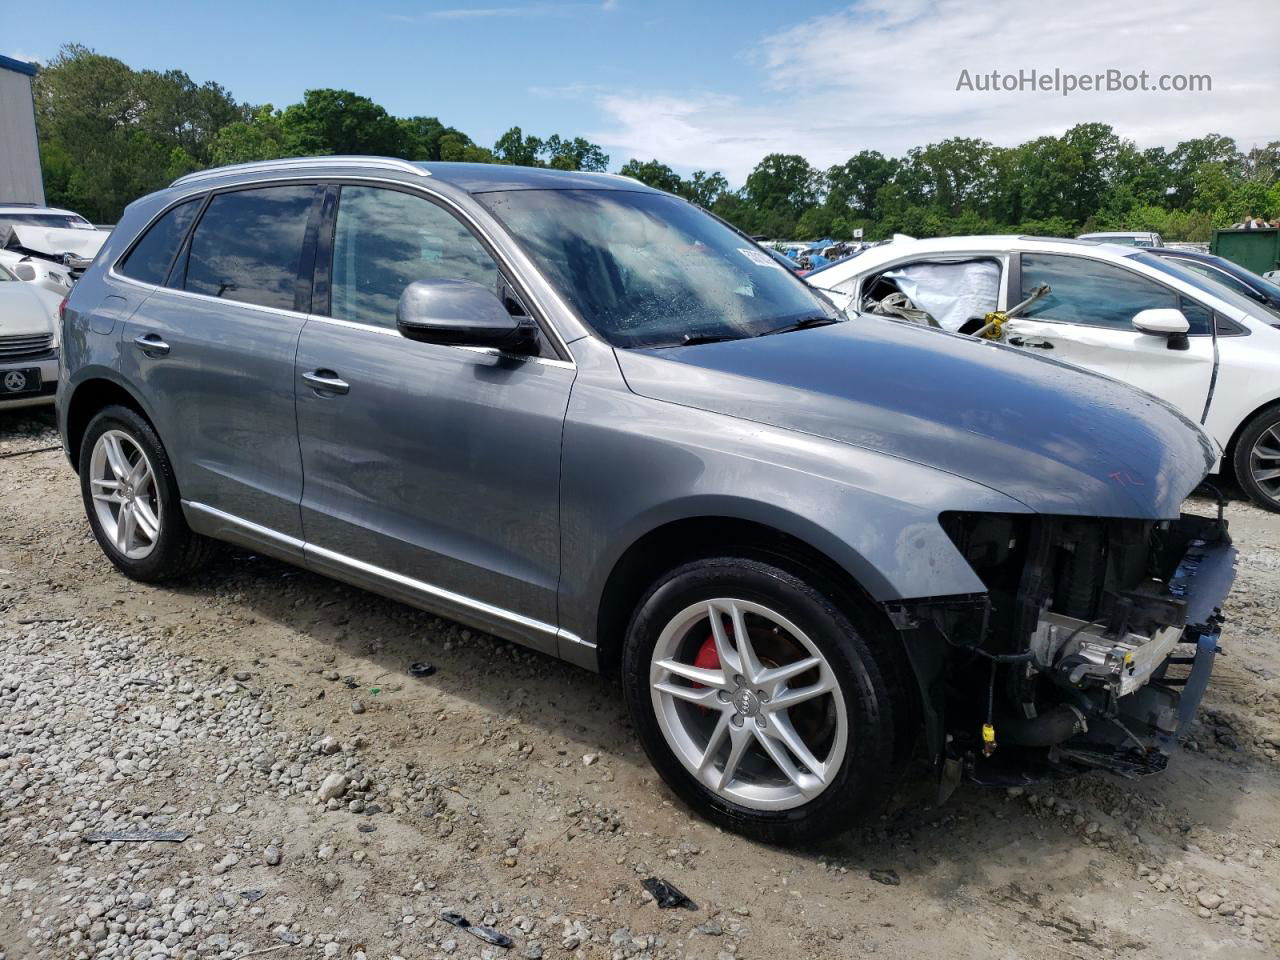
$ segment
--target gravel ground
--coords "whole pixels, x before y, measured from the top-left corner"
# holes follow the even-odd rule
[[[74,478],[55,446],[51,414],[0,415],[0,957],[235,958],[248,956],[386,958],[688,957],[715,960],[785,957],[1099,958],[1275,956],[1280,943],[1280,661],[1274,612],[1280,593],[1280,519],[1236,502],[1229,514],[1242,557],[1222,659],[1192,737],[1167,774],[1134,784],[1102,776],[1019,791],[959,790],[943,807],[930,806],[928,783],[909,783],[880,822],[812,851],[785,851],[755,845],[692,818],[652,774],[630,733],[617,691],[595,676],[456,624],[233,548],[193,582],[159,590],[130,582],[113,571],[90,537]],[[651,875],[670,880],[696,902],[697,910],[659,909],[640,882]],[[504,950],[440,919],[445,910],[504,932],[515,942]],[[171,831],[172,840],[106,842],[94,832]],[[435,674],[412,677],[408,665],[426,659]]]

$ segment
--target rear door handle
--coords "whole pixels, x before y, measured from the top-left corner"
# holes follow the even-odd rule
[[[322,369],[302,374],[302,379],[320,395],[344,395],[348,393],[350,388],[348,383],[340,378],[333,370]]]
[[[1008,343],[1013,346],[1043,349],[1054,349],[1053,343],[1048,341],[1030,341],[1018,336],[1013,336],[1009,338]]]
[[[170,353],[170,345],[155,334],[145,334],[135,338],[134,343],[143,353],[149,356],[163,356]]]

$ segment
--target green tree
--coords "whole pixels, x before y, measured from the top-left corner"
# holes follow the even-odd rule
[[[631,177],[648,186],[671,193],[680,193],[684,185],[682,179],[668,166],[656,160],[642,161],[633,158],[627,161],[618,171],[620,175]]]
[[[850,214],[857,218],[873,218],[876,214],[875,201],[878,191],[892,180],[900,168],[899,161],[886,157],[874,150],[863,150],[851,157],[843,164],[833,166],[827,170],[828,205],[843,214]]]
[[[692,202],[706,209],[712,209],[721,197],[729,191],[728,180],[720,173],[697,170],[686,180],[682,182],[677,192]]]
[[[514,126],[504,133],[494,145],[493,151],[499,162],[509,164],[533,167],[543,166],[541,156],[546,146],[541,139],[532,135],[525,136],[519,126]]]
[[[221,128],[212,143],[209,159],[211,165],[222,165],[273,159],[285,156],[284,130],[279,115],[270,104],[256,108],[248,119],[231,123]]]
[[[367,98],[346,90],[322,88],[304,91],[303,102],[286,107],[281,118],[288,155],[363,154],[402,156],[407,145],[401,126],[384,108]]]
[[[602,172],[608,169],[609,157],[599,146],[579,137],[568,139],[554,134],[545,141],[544,150],[546,165],[556,169]]]
[[[770,154],[762,159],[747,177],[743,193],[744,197],[756,210],[755,232],[781,237],[792,234],[803,212],[817,202],[822,184],[822,176],[802,156],[791,154]]]

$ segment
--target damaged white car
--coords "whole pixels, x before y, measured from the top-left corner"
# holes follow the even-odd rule
[[[1161,398],[1204,427],[1222,451],[1214,472],[1232,474],[1250,499],[1269,510],[1280,511],[1280,332],[1267,309],[1210,279],[1142,249],[1089,241],[1009,236],[974,236],[905,241],[869,249],[859,256],[813,272],[807,279],[811,285],[838,295],[853,308],[991,340],[1019,350],[1084,367],[1128,383]]]
[[[107,238],[108,233],[97,229],[85,218],[71,211],[52,208],[10,204],[0,206],[0,262],[19,278],[64,296],[91,262]]]
[[[21,280],[8,268],[0,263],[0,410],[52,403],[58,378],[59,344],[58,310],[62,299],[58,294]]]

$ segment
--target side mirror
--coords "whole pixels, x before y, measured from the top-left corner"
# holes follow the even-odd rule
[[[493,291],[475,282],[459,279],[433,279],[411,283],[403,292],[397,305],[397,329],[406,339],[437,344],[463,346],[484,346],[517,353],[531,352],[537,344],[537,327],[529,318],[512,316]]]
[[[1190,327],[1189,322],[1180,310],[1172,308],[1144,309],[1133,317],[1132,322],[1134,328],[1143,333],[1154,335],[1186,335]]]
[[[20,281],[34,281],[36,278],[36,272],[33,266],[29,263],[18,263],[12,268],[14,273]]]

